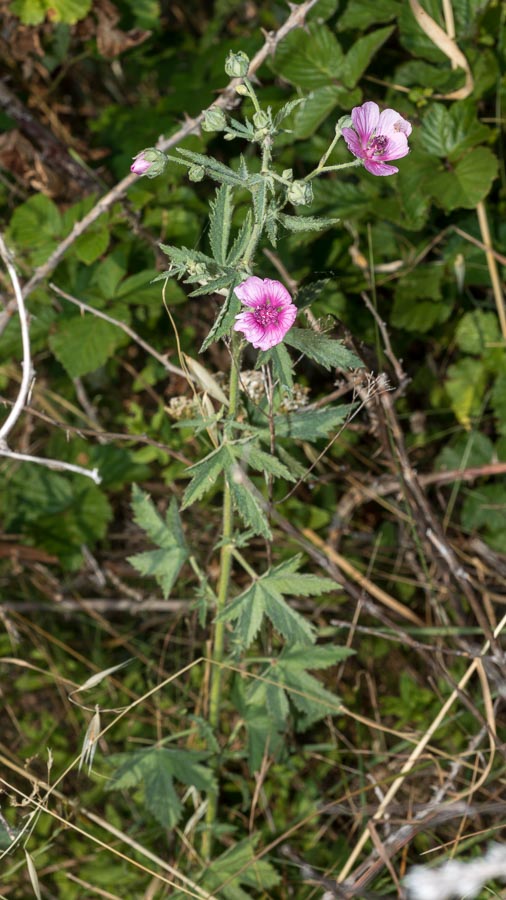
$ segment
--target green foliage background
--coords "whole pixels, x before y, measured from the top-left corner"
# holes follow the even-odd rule
[[[368,98],[396,109],[413,124],[410,155],[399,162],[399,176],[378,179],[361,169],[315,184],[315,201],[306,213],[341,220],[322,232],[286,230],[278,235],[276,252],[313,311],[374,373],[384,371],[394,380],[376,325],[361,295],[366,292],[384,323],[410,381],[397,405],[412,463],[422,474],[506,462],[506,355],[477,212],[483,202],[502,278],[506,251],[504,150],[506,34],[505,9],[495,0],[456,0],[452,3],[457,42],[472,68],[474,89],[464,101],[447,99],[466,78],[419,28],[407,2],[397,0],[321,0],[310,13],[308,29],[292,31],[257,73],[264,95],[276,112],[290,99],[307,98],[293,109],[279,142],[284,165],[301,178],[322,156],[334,133],[335,121]],[[29,414],[16,426],[15,441],[21,448],[100,469],[100,487],[76,477],[2,459],[0,587],[12,625],[0,637],[1,656],[12,657],[15,630],[22,640],[16,654],[38,668],[14,671],[6,703],[23,704],[22,724],[9,716],[2,743],[11,760],[36,759],[35,770],[45,780],[48,745],[59,774],[81,747],[83,717],[64,700],[59,705],[44,669],[79,683],[129,654],[142,663],[103,689],[101,705],[116,708],[197,657],[203,639],[201,609],[187,609],[170,624],[170,654],[166,644],[167,618],[154,613],[139,619],[114,613],[66,619],[51,610],[51,604],[101,595],[112,602],[129,591],[137,598],[156,590],[138,576],[160,576],[145,537],[132,523],[131,484],[138,483],[151,493],[155,506],[140,512],[146,494],[134,495],[134,514],[164,556],[163,591],[167,597],[188,558],[172,498],[198,500],[206,437],[166,413],[171,399],[190,394],[184,379],[169,374],[122,330],[91,315],[83,315],[44,279],[28,298],[36,379]],[[264,43],[261,29],[275,30],[288,12],[283,4],[116,2],[117,23],[106,2],[14,0],[7,9],[16,41],[3,56],[10,89],[50,129],[89,178],[83,189],[36,149],[41,168],[35,176],[23,144],[16,167],[7,165],[5,143],[1,143],[0,206],[8,245],[26,282],[103,194],[127,173],[133,156],[161,135],[175,133],[186,115],[195,117],[226,84],[223,63],[230,48],[253,54]],[[236,755],[225,786],[225,806],[232,811],[221,821],[222,854],[196,881],[209,891],[230,879],[220,896],[310,897],[310,888],[299,880],[298,868],[276,856],[247,867],[261,845],[318,808],[325,790],[331,799],[348,791],[348,776],[368,804],[362,760],[351,751],[365,743],[373,767],[382,755],[359,723],[337,722],[347,736],[341,745],[333,728],[314,725],[328,710],[332,678],[320,688],[321,716],[301,701],[294,710],[293,755],[282,753],[281,727],[272,736],[274,778],[266,783],[256,835],[248,834],[249,770],[260,767],[265,703],[287,719],[287,684],[311,695],[318,683],[289,653],[269,685],[234,679],[235,707],[249,717],[248,745],[244,750],[231,723],[228,744]],[[61,290],[130,327],[175,366],[180,364],[160,285],[152,279],[167,266],[159,244],[209,252],[207,224],[211,182],[191,183],[181,166],[152,181],[140,179],[69,248],[50,279]],[[205,765],[205,721],[193,712],[192,772],[181,772],[177,739],[186,740],[187,712],[199,690],[200,667],[158,696],[142,715],[121,721],[111,736],[111,755],[97,781],[66,783],[65,792],[98,805],[105,820],[132,832],[148,848],[161,842],[172,858],[177,850],[174,828],[190,801],[174,788],[173,777],[204,790],[212,777]],[[328,449],[328,466],[317,469],[311,490],[296,491],[281,507],[284,515],[298,527],[329,533],[338,501],[354,478],[375,477],[390,470],[378,454],[378,439],[362,418]],[[423,586],[400,566],[398,570],[399,520],[394,509],[366,505],[348,523],[339,550],[401,602],[420,613],[426,608]],[[466,555],[480,540],[503,564],[506,537],[506,486],[493,476],[466,483],[457,476],[433,498],[448,531]],[[427,728],[433,710],[423,665],[411,666],[404,648],[396,646],[390,667],[380,665],[377,704],[393,728]],[[210,297],[188,297],[174,279],[167,284],[165,302],[172,312],[182,352],[195,359],[217,312]],[[344,654],[315,662],[323,670],[342,662],[340,693],[349,707],[375,702],[356,684],[390,651],[382,638],[366,638],[358,646],[357,659],[344,665]],[[275,623],[274,583],[283,569],[283,546],[266,576],[253,589],[255,616],[247,633],[252,642],[260,629],[263,613],[294,639],[313,639],[308,615],[293,611],[293,620]],[[122,881],[122,898],[142,896],[146,875],[109,856],[89,855],[75,873],[107,891]],[[285,462],[296,475],[312,463],[343,418],[330,410],[307,421],[297,438],[297,457]],[[321,870],[344,863],[349,851],[347,835],[332,822],[327,843],[315,841],[313,832],[294,837],[295,851]],[[79,858],[78,835],[61,831],[54,838],[49,817],[41,816],[30,848],[40,873],[59,854]],[[14,315],[0,338],[0,390],[8,402],[14,398],[19,381],[20,332]],[[237,172],[242,145],[202,132],[186,139],[182,147],[191,152],[210,152]],[[185,528],[211,549],[218,525],[212,497],[196,511],[185,510]],[[335,391],[335,374],[308,361],[299,374],[314,402]],[[311,607],[330,636],[339,630],[331,618],[353,619],[353,603],[341,592],[325,608]],[[446,725],[448,753],[458,753],[477,723],[467,709]],[[84,896],[63,872],[47,873],[54,894],[62,899]],[[210,371],[227,373],[228,357],[221,344],[212,345],[199,359]],[[160,753],[142,745],[155,739],[160,716],[174,746]],[[12,898],[26,897],[26,878],[13,865],[8,876]],[[248,589],[227,608],[229,622],[251,608]],[[311,585],[293,571],[287,592],[312,596]],[[20,126],[10,110],[0,113],[4,140]],[[424,0],[425,10],[444,27],[440,3]],[[271,258],[261,256],[261,277],[278,277]],[[350,158],[343,141],[331,157],[338,164]],[[247,204],[234,210],[234,227],[240,228]],[[111,31],[121,51],[110,56]],[[296,329],[287,343],[300,350]],[[459,679],[459,660],[453,661],[452,678]],[[443,698],[451,681],[436,686]],[[108,777],[105,800],[99,780]]]

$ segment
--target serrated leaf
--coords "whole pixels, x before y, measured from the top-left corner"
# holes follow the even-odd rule
[[[161,548],[170,549],[175,546],[182,548],[186,546],[175,498],[173,498],[169,506],[164,520],[154,505],[149,495],[143,491],[135,484],[132,490],[132,505],[134,522],[143,529],[151,540]]]
[[[242,890],[241,884],[256,891],[260,890],[264,893],[278,884],[280,880],[279,875],[266,859],[258,859],[255,852],[256,839],[247,838],[235,844],[221,856],[211,862],[198,883],[213,892],[217,892],[227,900],[250,900],[251,895]]]
[[[282,121],[291,114],[293,110],[302,104],[305,104],[307,98],[297,98],[286,103],[276,114],[273,121],[274,127],[278,128]]]
[[[234,506],[246,527],[250,529],[254,533],[262,536],[269,540],[273,538],[269,525],[262,508],[257,498],[248,487],[241,483],[240,474],[238,479],[233,468],[227,475],[227,480],[230,488]]]
[[[306,90],[310,90],[327,85],[335,80],[339,81],[343,59],[343,55],[339,43],[329,28],[323,25],[319,25],[312,23],[307,30],[298,29],[291,32],[277,47],[274,63],[276,72],[285,79]]]
[[[300,310],[312,305],[322,292],[326,289],[330,282],[330,278],[324,278],[306,284],[301,287],[297,294],[297,305]]]
[[[253,226],[253,220],[251,210],[248,209],[245,218],[226,259],[227,266],[234,266],[240,262],[249,244],[251,238]]]
[[[440,157],[448,157],[454,162],[466,150],[473,148],[478,144],[486,140],[489,135],[489,129],[476,119],[476,104],[470,101],[460,101],[455,103],[449,108],[439,103],[432,103],[423,119],[421,133],[421,137],[424,148],[431,154]]]
[[[334,218],[315,217],[303,215],[297,216],[288,215],[280,213],[278,216],[280,223],[291,232],[319,231],[330,228],[339,223],[340,219]]]
[[[49,344],[56,357],[72,378],[80,377],[95,371],[107,362],[113,355],[118,345],[124,336],[118,328],[111,324],[90,314],[58,320],[57,331],[49,337]]]
[[[210,177],[223,184],[234,186],[238,186],[242,184],[242,180],[239,174],[214,158],[179,147],[178,146],[177,151],[185,160],[189,160],[193,164],[202,165]]]
[[[255,222],[258,223],[263,223],[265,219],[268,196],[268,188],[266,179],[260,178],[251,190]]]
[[[173,785],[174,778],[188,785],[193,785],[199,790],[209,790],[215,787],[214,774],[201,762],[207,758],[207,754],[197,753],[190,750],[176,750],[163,748],[151,748],[134,753],[118,754],[111,758],[111,762],[120,764],[107,785],[107,791],[123,790],[143,785],[146,806],[163,826],[167,828],[175,826],[179,820],[182,810],[181,804]]]
[[[290,470],[275,456],[262,450],[253,442],[235,445],[234,450],[234,454],[241,463],[258,471],[267,473],[291,481],[296,480]]]
[[[455,334],[455,339],[457,344],[464,352],[476,355],[483,354],[489,344],[499,342],[501,338],[497,317],[495,313],[481,310],[475,310],[465,314],[458,324]]]
[[[496,427],[499,434],[506,435],[506,373],[499,374],[492,389],[491,396],[491,401],[496,422]]]
[[[227,256],[227,252],[233,209],[232,199],[233,191],[229,185],[223,185],[217,190],[215,200],[211,204],[209,236],[210,243],[215,260],[220,264],[224,264]]]
[[[274,375],[282,390],[286,390],[291,394],[293,391],[293,363],[289,353],[282,342],[271,349],[270,352]]]
[[[251,644],[260,626],[264,614],[268,616],[276,630],[289,642],[307,644],[315,641],[314,631],[306,619],[290,607],[284,598],[285,595],[296,596],[308,596],[319,595],[336,589],[336,584],[330,579],[298,572],[302,558],[298,555],[269,570],[261,576],[245,591],[232,601],[218,617],[219,621],[236,621],[237,636],[246,648]]]
[[[109,245],[110,236],[110,232],[108,228],[99,228],[101,229],[89,230],[80,235],[74,242],[74,247],[76,254],[80,261],[88,265],[94,262],[105,253]]]
[[[470,357],[465,357],[448,368],[445,389],[450,399],[450,404],[458,420],[463,424],[466,429],[471,429],[471,416],[479,414],[482,408],[487,378],[486,368],[481,360]]]
[[[447,211],[451,211],[460,207],[467,208],[473,208],[486,197],[497,174],[498,162],[491,150],[485,147],[477,147],[468,153],[450,170],[441,170],[434,173],[431,185],[431,193],[435,201]]]
[[[274,416],[274,427],[277,437],[288,437],[309,442],[328,437],[329,433],[334,432],[338,426],[342,425],[356,407],[353,403],[340,406],[313,410],[300,410],[294,413],[289,413]]]
[[[173,497],[167,512],[165,522],[161,517],[147,494],[141,491],[138,487],[134,486],[132,503],[134,514],[134,520],[147,534],[159,549],[148,551],[128,557],[130,564],[144,576],[154,577],[161,588],[165,598],[167,598],[178,576],[181,569],[189,554],[185,541],[176,501]]]
[[[394,26],[388,26],[374,31],[359,38],[354,41],[344,60],[342,71],[342,79],[348,88],[352,88],[355,86],[370,63],[374,55],[390,36],[394,30]]]
[[[323,645],[310,647],[297,644],[291,647],[285,647],[277,658],[261,672],[261,678],[250,686],[247,692],[247,701],[255,705],[267,705],[268,710],[273,712],[275,726],[279,729],[283,726],[282,714],[285,710],[285,721],[288,714],[287,707],[276,693],[283,694],[304,717],[300,725],[304,728],[328,714],[336,714],[339,710],[339,698],[327,690],[308,670],[328,668],[351,654],[348,648]],[[266,697],[270,694],[269,703]]]
[[[235,277],[235,273],[226,273],[213,278],[214,277],[205,277],[205,283],[193,290],[189,295],[191,297],[206,296],[229,288]],[[186,282],[190,283],[190,278],[188,278]],[[200,281],[201,276],[198,277]]]
[[[228,333],[241,307],[241,302],[236,296],[233,289],[231,289],[221,308],[219,313],[208,335],[204,341],[199,351],[201,353],[205,351],[213,342],[218,340],[224,335]]]
[[[361,94],[360,90],[350,91],[342,86],[333,83],[323,85],[312,90],[308,95],[304,106],[296,112],[294,119],[294,132],[299,139],[306,139],[312,136],[337,107],[341,109],[351,108],[360,102]]]
[[[338,27],[340,31],[351,29],[359,29],[364,30],[368,27],[373,24],[389,21],[398,17],[402,4],[399,0],[353,0],[353,2],[349,2],[342,14],[339,18]]]
[[[347,369],[352,368],[363,368],[363,363],[355,354],[344,346],[342,342],[331,338],[324,334],[307,329],[292,327],[283,340],[289,345],[302,352],[311,359],[327,369],[335,367]]]
[[[226,465],[230,465],[231,458],[227,447],[222,445],[198,463],[188,468],[187,472],[191,474],[191,480],[185,492],[181,508],[184,509],[201,498],[206,493],[214,487],[217,479]]]

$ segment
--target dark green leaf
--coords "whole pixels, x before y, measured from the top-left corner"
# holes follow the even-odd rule
[[[301,329],[293,327],[284,338],[285,343],[295,348],[325,368],[330,369],[334,367],[347,369],[352,368],[360,368],[364,365],[355,354],[344,346],[342,342],[331,338],[324,334],[307,329]]]

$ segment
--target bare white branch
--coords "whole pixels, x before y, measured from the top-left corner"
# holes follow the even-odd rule
[[[23,374],[17,398],[6,420],[0,428],[0,450],[7,450],[7,438],[20,416],[26,404],[34,374],[31,358],[28,318],[21,287],[13,261],[12,256],[0,233],[0,254],[5,265],[11,281],[15,297],[19,317],[23,352],[22,370]]]

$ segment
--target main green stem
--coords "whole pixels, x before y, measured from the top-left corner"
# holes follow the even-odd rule
[[[225,623],[219,620],[219,615],[224,608],[228,598],[233,555],[233,534],[234,526],[232,497],[228,481],[225,480],[223,496],[223,510],[222,541],[220,557],[220,573],[217,590],[216,613],[218,620],[215,625],[212,652],[212,665],[210,682],[209,711],[208,721],[213,731],[216,731],[219,725],[222,674],[221,663],[223,659],[225,638]],[[239,368],[238,335],[232,332],[232,362],[230,376],[228,422],[234,421],[236,416],[239,392]],[[203,836],[202,853],[205,860],[209,861],[211,856],[213,827],[216,819],[218,803],[218,790],[209,792],[206,816],[206,829]],[[227,425],[223,439],[227,439]]]

